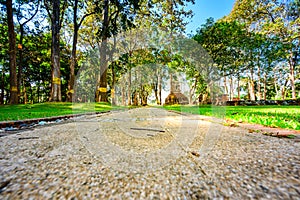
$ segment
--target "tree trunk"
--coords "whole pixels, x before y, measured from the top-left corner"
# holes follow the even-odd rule
[[[225,94],[228,94],[227,81],[227,79],[225,75],[224,78],[224,86]]]
[[[78,32],[81,25],[83,21],[86,17],[94,13],[85,14],[78,23],[77,21],[78,5],[78,0],[76,0],[74,1],[74,5],[73,12],[74,10],[73,17],[73,22],[74,28],[72,46],[72,51],[70,63],[70,75],[68,85],[67,97],[67,101],[71,102],[71,101],[75,100],[74,97],[75,96],[74,93],[75,75],[75,67],[77,63],[77,58],[76,54],[78,37]]]
[[[17,84],[18,92],[18,101],[20,104],[21,90],[22,77],[23,63],[23,45],[24,29],[23,24],[21,24],[20,27],[20,40],[18,45],[19,55],[19,60],[18,73],[17,77],[18,75],[18,86]]]
[[[254,79],[254,71],[252,67],[250,70],[250,74],[251,74],[249,82],[249,86],[250,100],[255,101],[255,94]]]
[[[261,85],[260,87],[261,81],[261,75],[260,66],[258,65],[257,75],[258,77],[257,88],[257,92],[258,96],[257,94],[257,100],[261,100]]]
[[[264,93],[263,94],[264,100],[266,100],[267,88],[267,84],[266,86],[267,82],[267,75],[265,72],[264,77],[264,84],[263,82],[264,86]]]
[[[296,99],[296,94],[295,79],[295,71],[294,73],[295,68],[296,60],[293,59],[293,56],[291,56],[291,59],[289,63],[290,67],[290,81],[292,92],[292,99]],[[297,53],[295,56],[295,59],[297,59]]]
[[[60,0],[53,0],[53,2],[52,6],[53,6],[51,30],[52,30],[52,54],[51,58],[52,62],[52,79],[51,90],[50,101],[60,102],[61,100],[61,93],[60,64]]]
[[[148,95],[146,90],[145,92],[145,87],[143,86],[141,86],[141,91],[140,95],[141,99],[141,104],[142,106],[146,106],[147,105],[147,101]]]
[[[27,104],[27,100],[28,102],[27,97],[27,93],[25,83],[23,79],[23,88],[24,100],[24,104]]]
[[[103,18],[102,37],[100,51],[100,80],[99,97],[99,101],[102,102],[108,102],[107,93],[107,64],[108,66],[107,59],[107,34],[109,23],[109,0],[104,0],[104,11]]]
[[[152,84],[152,88],[154,91],[156,102],[157,105],[159,105],[159,101],[158,90],[158,76],[157,78],[157,82]]]
[[[39,2],[38,0],[38,5],[36,7],[35,13],[28,19],[25,22],[21,23],[17,16],[17,18],[19,23],[20,29],[20,40],[18,45],[19,53],[19,57],[18,74],[18,87],[17,85],[18,91],[18,100],[20,103],[21,93],[21,88],[23,80],[22,76],[23,64],[23,46],[24,30],[24,26],[33,19],[36,15],[39,9],[40,0]],[[24,104],[25,102],[24,97],[23,100]],[[25,88],[24,84],[23,85]]]
[[[139,92],[135,91],[134,91],[133,95],[134,93],[133,100],[133,104],[134,106],[138,106],[138,97],[139,99],[138,93]]]
[[[276,93],[275,99],[277,99],[280,95],[279,96],[279,91],[277,86],[276,79],[274,81],[274,85]]]
[[[37,85],[37,103],[40,103],[40,81]]]
[[[292,99],[296,99],[296,93],[295,80],[294,71],[294,67],[291,67],[290,72],[290,77],[291,75],[290,82],[292,90]]]
[[[126,90],[125,92],[125,86],[123,85],[122,84],[121,89],[122,103],[123,106],[126,106],[125,94]]]
[[[18,102],[18,89],[17,87],[18,83],[17,79],[16,60],[16,38],[14,30],[13,14],[12,1],[13,0],[8,0],[6,1],[7,13],[8,30],[9,44],[9,55],[10,75],[10,104],[17,104]]]
[[[285,86],[283,86],[281,90],[282,101],[283,100],[285,100],[286,90]]]
[[[114,43],[112,53],[110,55],[110,60],[112,64],[111,63],[112,69],[112,84],[111,93],[112,105],[116,105],[115,89],[116,85],[116,75],[115,66],[117,65],[115,61],[114,63],[113,56],[116,50],[117,40],[117,39],[114,35],[113,39]]]
[[[127,93],[128,96],[128,104],[126,104],[130,106],[131,104],[131,67],[129,67],[128,80],[128,92],[127,90],[128,94]]]
[[[172,72],[171,71],[170,78],[170,93],[173,93],[174,91],[173,78]]]
[[[161,74],[157,75],[159,76],[158,81],[158,95],[159,97],[158,96],[159,100],[158,105],[161,105],[162,103],[162,78]]]
[[[229,84],[229,88],[230,86],[229,91],[229,100],[232,101],[233,97],[233,79],[232,75],[230,75]]]
[[[116,105],[115,91],[116,77],[114,65],[116,64],[112,63],[112,84],[111,93],[112,105]]]
[[[205,92],[202,97],[202,102],[201,100],[202,104],[207,104],[208,100],[208,94],[209,93]]]
[[[281,89],[282,100],[285,100],[286,98],[286,88],[288,83],[288,79],[287,79]]]
[[[238,99],[239,101],[240,99],[240,74],[238,73],[237,85]]]
[[[249,92],[250,100],[255,101],[255,95],[254,84],[253,80],[249,80]]]
[[[1,82],[1,91],[0,100],[0,104],[4,104],[4,97],[5,83],[5,73],[3,67],[2,70],[1,77],[2,75]]]
[[[79,27],[77,21],[77,14],[78,0],[75,0],[74,2],[74,6],[73,21],[74,29],[72,45],[72,50],[70,66],[70,75],[68,84],[67,99],[68,102],[72,102],[74,94],[75,75],[76,57],[77,42],[78,38],[78,33]]]
[[[195,93],[196,88],[198,81],[198,77],[196,77],[193,85],[192,86],[192,87],[189,92],[190,93],[189,96],[189,104],[192,105],[193,103],[193,97]]]

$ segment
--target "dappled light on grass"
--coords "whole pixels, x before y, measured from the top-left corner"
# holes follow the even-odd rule
[[[270,127],[277,127],[289,129],[300,130],[300,106],[248,106],[250,107],[244,106],[220,106],[218,107],[213,107],[213,109],[219,110],[226,109],[226,119],[230,119],[239,122],[243,122],[259,124],[264,125]],[[204,115],[208,116],[223,117],[217,114],[223,112],[212,112],[212,106],[208,105],[200,106],[180,106],[174,105],[176,106],[165,106],[164,109],[172,110],[194,114]]]
[[[111,105],[107,103],[78,103],[74,104],[70,103],[58,103],[50,102],[46,103],[19,105],[6,105],[0,106],[0,121],[22,120],[27,119],[40,118],[56,116],[61,116],[65,115],[78,114],[90,112],[98,112],[107,111],[112,109]]]

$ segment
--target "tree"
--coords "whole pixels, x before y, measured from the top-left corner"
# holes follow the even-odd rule
[[[5,102],[5,93],[7,94],[6,89],[10,87],[7,87],[9,81],[7,81],[8,77],[6,72],[9,71],[9,66],[7,61],[9,60],[8,51],[9,47],[8,43],[8,28],[5,22],[3,22],[7,20],[1,18],[0,31],[0,66],[1,70],[0,75],[0,91],[1,89],[0,98],[0,104],[4,104]]]
[[[166,1],[157,1],[154,5],[152,13],[155,13],[153,21],[159,28],[165,31],[165,37],[168,38],[170,43],[176,41],[177,37],[184,32],[186,24],[189,22],[185,21],[193,16],[192,10],[186,10],[185,7],[190,3],[194,4],[196,2],[193,0],[168,0]],[[163,77],[163,73],[158,73],[157,83],[154,84],[158,86],[158,99],[159,99],[158,103],[161,104],[161,84]],[[171,53],[173,49],[170,49],[171,45],[170,45],[164,50]],[[171,72],[170,77],[170,85],[173,85],[172,80],[173,82],[173,75]],[[164,61],[165,66],[168,66],[168,61]],[[172,55],[169,56],[172,57]],[[172,93],[172,91],[169,92]]]
[[[229,20],[238,20],[246,23],[249,29],[266,35],[270,38],[278,37],[283,44],[285,44],[285,53],[286,63],[289,67],[289,76],[290,86],[292,94],[292,98],[295,99],[296,97],[295,80],[295,68],[299,60],[299,49],[300,45],[299,40],[300,36],[299,29],[299,25],[300,5],[299,0],[290,0],[286,1],[280,0],[237,0],[235,4],[233,9],[230,14],[227,18]]]
[[[14,29],[13,14],[12,0],[8,0],[6,1],[7,17],[8,30],[9,46],[9,53],[10,73],[10,104],[17,104],[18,102],[18,98],[17,79],[16,58],[16,38]]]
[[[62,22],[64,14],[65,9],[67,5],[67,1],[65,0],[63,5],[62,6],[60,0],[53,0],[51,3],[47,1],[45,1],[45,6],[51,21],[52,42],[51,53],[52,76],[51,90],[50,97],[49,101],[60,101],[62,100],[61,93],[61,80],[60,75],[61,77],[60,66],[60,30],[62,26]]]
[[[140,7],[140,0],[124,1],[117,1],[105,0],[102,2],[97,2],[96,6],[97,8],[96,10],[98,14],[97,19],[102,22],[101,27],[98,31],[98,35],[101,43],[100,46],[100,78],[98,83],[96,97],[96,101],[108,102],[107,93],[107,79],[108,55],[108,49],[107,40],[122,30],[125,31],[135,26],[132,22],[135,16],[135,14]]]
[[[94,12],[93,9],[88,10],[87,7],[89,6],[85,4],[85,1],[83,1],[75,0],[73,3],[73,30],[72,49],[70,65],[70,75],[69,79],[67,97],[67,101],[71,102],[73,98],[74,89],[75,77],[75,67],[77,63],[76,56],[77,46],[78,36],[78,32],[84,20],[89,16],[95,14],[95,10]],[[79,20],[78,12],[80,12],[81,11],[77,8],[85,9],[85,12],[87,12],[83,14]]]
[[[217,65],[220,75],[222,76],[224,92],[230,95],[230,99],[232,99],[234,95],[233,92],[233,78],[239,79],[240,73],[244,70],[246,65],[245,58],[249,41],[249,33],[245,29],[243,25],[237,22],[230,22],[219,20],[221,21],[216,22],[211,18],[209,18],[206,23],[201,27],[193,37],[209,54]],[[227,86],[228,84],[228,78],[229,80],[229,91]]]
[[[19,2],[16,15],[17,15],[17,19],[19,26],[20,30],[20,34],[18,46],[19,57],[18,68],[18,75],[17,73],[18,81],[18,87],[17,85],[18,91],[18,98],[19,98],[18,102],[20,102],[21,92],[22,77],[23,59],[23,47],[24,31],[26,24],[30,22],[35,17],[39,10],[40,4],[40,0],[37,0],[33,2]],[[28,7],[26,8],[22,8],[22,4],[25,4],[25,7]],[[26,11],[26,13],[22,13],[25,11]],[[30,8],[29,10],[28,8],[29,6]],[[22,19],[24,20],[26,21],[22,21]]]

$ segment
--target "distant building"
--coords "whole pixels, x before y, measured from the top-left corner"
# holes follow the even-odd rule
[[[189,104],[189,100],[188,99],[185,95],[181,93],[180,84],[180,82],[178,81],[172,81],[171,79],[171,89],[170,93],[165,100],[165,105],[171,105],[178,104],[182,105]]]

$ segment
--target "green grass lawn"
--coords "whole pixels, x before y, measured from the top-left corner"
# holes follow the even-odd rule
[[[212,106],[208,105],[202,106],[183,106],[175,105],[173,106],[165,106],[164,108],[169,110],[173,110],[181,112],[185,112],[194,114],[198,114],[202,115],[219,117],[220,118],[225,117],[225,119],[229,119],[241,122],[246,122],[251,123],[260,124],[271,127],[277,127],[289,129],[300,130],[300,106]]]
[[[116,107],[112,107],[110,104],[104,103],[78,103],[74,104],[70,103],[42,103],[38,104],[31,104],[23,105],[25,104],[15,105],[0,105],[0,121],[20,120],[25,119],[39,118],[64,115],[84,113],[91,112],[99,112],[104,111],[111,110]]]
[[[233,120],[243,122],[254,123],[272,127],[278,127],[297,130],[300,130],[300,106],[212,106],[208,105],[202,106],[182,106],[176,105],[174,106],[164,106],[165,109],[188,113],[219,117]],[[39,118],[55,116],[93,112],[100,112],[115,109],[123,109],[126,107],[113,107],[109,104],[105,103],[78,103],[74,104],[70,103],[39,103],[41,104],[13,105],[0,105],[0,121],[20,120],[25,119]]]

